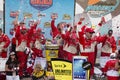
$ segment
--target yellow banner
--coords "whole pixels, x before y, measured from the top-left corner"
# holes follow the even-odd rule
[[[23,13],[24,17],[28,18],[32,18],[32,14],[28,12],[25,12]]]
[[[72,80],[72,63],[69,61],[64,60],[60,59],[55,59],[57,58],[51,60],[53,72],[55,77],[55,80],[69,80],[67,79]]]

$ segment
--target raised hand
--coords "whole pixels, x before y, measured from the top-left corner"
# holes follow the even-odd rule
[[[52,13],[51,18],[53,20],[57,19],[58,18],[58,14],[56,13]]]
[[[86,19],[82,17],[81,17],[79,21],[81,22]]]

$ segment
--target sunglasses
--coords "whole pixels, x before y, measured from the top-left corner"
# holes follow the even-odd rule
[[[9,56],[16,56],[13,54],[11,55]]]
[[[93,34],[95,32],[90,32],[88,33]]]

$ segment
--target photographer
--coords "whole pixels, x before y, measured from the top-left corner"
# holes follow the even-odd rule
[[[19,63],[17,59],[17,57],[15,53],[16,52],[10,52],[10,55],[7,61],[5,66],[6,76],[6,80],[20,80],[18,73],[19,67]]]
[[[118,60],[116,64],[116,68],[118,68],[119,74],[120,76],[120,49],[116,52],[117,54],[117,60]]]
[[[119,69],[117,65],[116,65],[118,62],[116,53],[111,53],[110,56],[110,60],[107,61],[105,65],[104,74],[106,74],[107,78],[107,80],[119,80],[120,78],[119,73]]]

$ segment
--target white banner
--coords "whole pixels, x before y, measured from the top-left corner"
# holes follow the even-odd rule
[[[100,65],[103,69],[104,68],[106,63],[110,58],[111,57],[100,57]]]
[[[5,66],[7,59],[8,58],[0,58],[0,71],[5,71]]]

